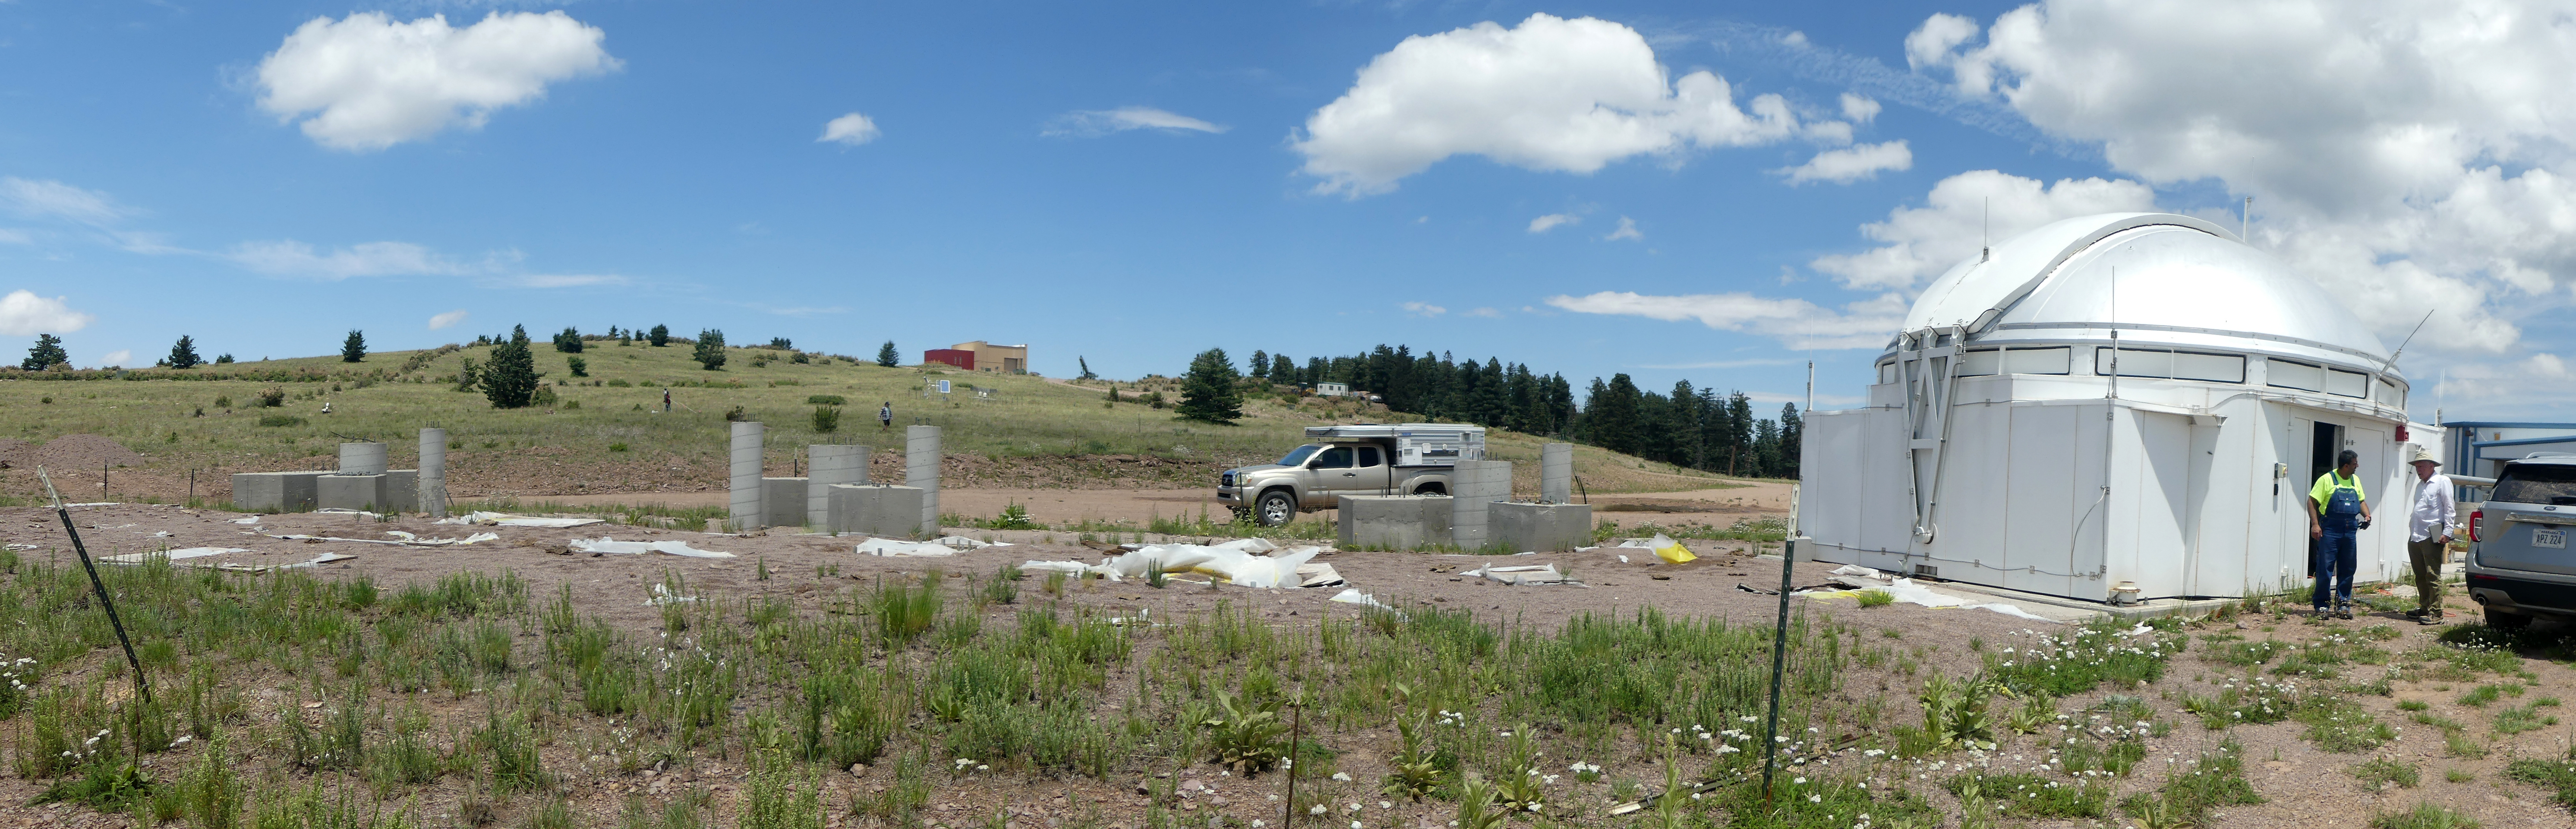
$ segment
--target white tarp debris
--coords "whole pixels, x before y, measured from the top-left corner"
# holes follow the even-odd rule
[[[38,545],[12,543],[10,544],[0,545],[0,548],[4,548],[10,550],[31,550],[38,549]]]
[[[1363,593],[1355,588],[1348,588],[1327,600],[1332,602],[1356,604],[1379,609],[1391,611],[1396,609],[1376,600],[1369,594]]]
[[[129,553],[102,557],[97,560],[104,562],[123,564],[138,564],[143,563],[153,556],[160,556],[173,561],[234,553],[250,552],[243,548],[213,547],[193,547],[150,552]]]
[[[1295,587],[1302,583],[1297,570],[1320,552],[1320,548],[1301,547],[1278,556],[1258,556],[1250,554],[1246,549],[1267,545],[1267,549],[1276,549],[1265,540],[1249,539],[1217,546],[1174,544],[1149,545],[1102,562],[1123,578],[1143,578],[1152,568],[1168,574],[1195,572],[1240,586],[1260,588]]]
[[[685,541],[675,540],[649,542],[637,541],[620,542],[606,536],[595,539],[575,539],[569,542],[569,548],[573,551],[612,554],[636,554],[655,553],[694,558],[736,558],[735,553],[703,550],[689,546]]]
[[[1309,588],[1345,585],[1347,580],[1340,576],[1332,565],[1325,563],[1310,562],[1296,567],[1295,573],[1299,580],[1298,588]]]
[[[1021,569],[1026,572],[1057,572],[1078,575],[1097,565],[1086,565],[1077,561],[1042,561],[1030,560],[1021,565]]]
[[[307,561],[290,564],[276,565],[250,565],[227,563],[218,563],[213,565],[215,569],[240,572],[258,573],[286,569],[309,569],[324,564],[353,559],[357,556],[349,554],[325,552]]]
[[[497,540],[499,534],[487,532],[472,534],[465,538],[422,538],[404,531],[387,531],[396,539],[360,539],[299,534],[269,535],[268,537],[284,540],[310,540],[418,547],[455,546]]]
[[[664,583],[654,583],[652,587],[653,596],[647,599],[646,604],[655,606],[698,601],[698,596],[682,596],[673,594]]]
[[[1487,565],[1461,575],[1482,578],[1510,585],[1566,584],[1567,580],[1554,565],[1538,565],[1499,567]]]
[[[437,520],[435,524],[476,524],[511,527],[568,528],[603,523],[605,519],[585,518],[529,517],[496,512],[476,511],[466,515]]]
[[[255,525],[260,523],[261,516],[254,515],[247,517],[230,521],[230,523],[242,525]]]
[[[883,538],[872,538],[857,545],[856,552],[863,555],[891,557],[941,557],[953,555],[960,551],[968,551],[990,547],[1013,546],[1006,542],[988,542],[961,536],[950,535],[926,542],[912,542]]]
[[[86,502],[84,503],[76,503],[64,504],[63,506],[67,508],[98,507],[121,505],[121,502]]]
[[[343,508],[325,508],[316,510],[315,514],[332,515],[344,515],[361,516],[371,518],[381,518],[386,516],[371,511]]]
[[[1885,591],[1897,601],[1933,608],[1981,609],[2025,619],[2053,623],[2061,621],[2031,613],[2015,605],[2002,602],[1976,603],[1964,597],[1938,592],[1918,584],[1913,579],[1898,577],[1883,585],[1872,584],[1863,588]],[[1832,571],[1831,575],[1846,576],[1871,579],[1886,578],[1874,570],[1848,565]],[[1846,584],[1854,584],[1854,579],[1837,579]]]

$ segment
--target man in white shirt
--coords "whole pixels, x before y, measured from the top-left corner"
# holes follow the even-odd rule
[[[2444,614],[2440,601],[2440,571],[2447,558],[2447,546],[2451,539],[2450,530],[2456,519],[2453,485],[2449,477],[2436,473],[2440,463],[2425,449],[2417,447],[2410,463],[2420,479],[2412,503],[2407,546],[2419,595],[2419,608],[2406,614],[2424,625],[2439,624]]]

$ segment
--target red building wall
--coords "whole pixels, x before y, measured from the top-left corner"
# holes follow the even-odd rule
[[[975,368],[975,355],[973,351],[954,349],[932,349],[925,352],[924,363],[942,363],[952,365],[962,369],[971,370]]]

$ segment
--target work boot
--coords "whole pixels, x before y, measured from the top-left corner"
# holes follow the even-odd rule
[[[2439,610],[2419,610],[2416,621],[2421,625],[2439,625],[2444,612]]]
[[[2338,606],[2336,618],[2343,620],[2353,620],[2355,617],[2350,604],[2346,603]]]
[[[2330,618],[2331,614],[2328,608],[2323,606],[2317,606],[2312,609],[2312,618],[2319,620],[2324,620]]]
[[[2408,618],[2415,618],[2419,619],[2425,617],[2428,613],[2427,609],[2419,608],[2412,610],[2406,611],[2405,614]]]

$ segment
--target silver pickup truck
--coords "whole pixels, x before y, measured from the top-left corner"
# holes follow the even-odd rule
[[[2486,501],[2470,518],[2471,550],[2466,569],[2466,588],[2472,599],[2484,606],[2485,619],[2491,627],[2523,627],[2535,618],[2576,619],[2576,557],[2567,546],[2571,532],[2576,530],[2576,454],[2541,453],[2507,463],[2497,477]]]
[[[1276,463],[1230,469],[1221,474],[1216,497],[1240,518],[1248,517],[1265,527],[1287,524],[1299,513],[1333,509],[1342,495],[1448,495],[1451,469],[1457,460],[1481,460],[1484,456],[1484,427],[1453,424],[1362,425],[1309,427],[1304,432],[1311,442],[1293,449]]]

